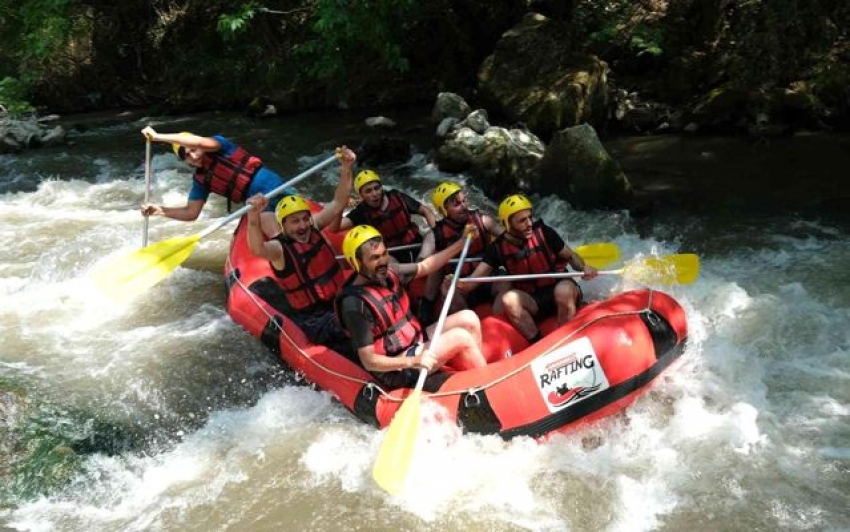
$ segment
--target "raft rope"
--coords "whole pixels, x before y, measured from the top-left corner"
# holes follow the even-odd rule
[[[301,348],[286,332],[276,318],[283,315],[269,312],[267,304],[257,297],[237,276],[233,276],[236,283],[259,309],[264,313],[286,339],[302,356],[306,360],[319,369],[333,376],[361,384],[368,388],[377,389],[387,401],[402,402],[406,399],[393,396],[374,381],[369,381],[339,372],[318,362],[304,352]],[[649,289],[649,295],[646,306],[642,309],[638,310],[625,311],[609,314],[595,318],[564,337],[536,358],[548,354],[569,341],[585,329],[598,322],[606,319],[641,314],[650,314],[654,290]],[[507,373],[481,386],[459,390],[440,391],[428,394],[429,397],[446,397],[456,395],[460,396],[464,394],[474,396],[477,392],[486,390],[504,381],[525,370],[530,366],[534,359],[527,362]],[[230,271],[234,270],[228,255],[227,264]]]
[[[264,313],[271,323],[279,330],[281,334],[300,354],[303,358],[318,368],[334,376],[368,386],[378,388],[383,395],[388,395],[388,392],[380,388],[375,382],[362,379],[341,373],[318,362],[304,352],[301,348],[287,333],[284,328],[276,318],[286,318],[282,313],[273,313],[268,310],[269,306],[245,285],[238,276],[232,276],[236,283],[256,306],[260,310]],[[228,256],[226,265],[231,272],[235,270]]]

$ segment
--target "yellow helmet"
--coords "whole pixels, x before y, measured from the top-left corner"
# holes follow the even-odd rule
[[[500,222],[506,230],[510,229],[509,224],[509,217],[522,210],[529,209],[533,209],[532,204],[528,198],[521,194],[515,194],[507,197],[500,203],[498,211],[498,217]]]
[[[449,198],[456,193],[462,190],[462,188],[459,184],[450,181],[446,181],[437,186],[432,195],[432,202],[435,207],[443,216],[447,216],[447,212],[444,205]]]
[[[302,211],[310,211],[310,206],[301,196],[295,195],[289,195],[283,197],[278,203],[275,210],[275,214],[279,223],[283,228],[283,220],[288,216],[294,213]]]
[[[356,255],[359,248],[366,242],[375,238],[383,238],[378,230],[370,225],[358,225],[349,230],[344,239],[342,244],[343,254],[345,258],[356,272],[360,272],[360,263]]]
[[[356,175],[354,182],[354,187],[355,191],[359,193],[362,187],[369,183],[374,181],[381,182],[379,175],[375,172],[371,170],[362,170]]]
[[[185,147],[180,144],[176,143],[172,143],[172,149],[176,156],[181,159],[185,159]],[[193,135],[193,133],[187,131],[183,131],[178,134],[183,135]]]

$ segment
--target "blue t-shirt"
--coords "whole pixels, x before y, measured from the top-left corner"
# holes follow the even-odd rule
[[[262,166],[252,180],[248,188],[246,197],[250,197],[258,193],[264,194],[269,192],[280,186],[284,182],[279,175],[263,166]],[[199,183],[193,179],[188,198],[189,201],[206,201],[210,193],[209,188]],[[229,157],[238,147],[228,139],[220,135],[213,135],[213,138],[217,140],[221,145],[221,149],[213,154],[223,157]],[[286,195],[296,194],[296,190],[291,187],[288,187],[270,202],[266,210],[273,211],[278,199]]]

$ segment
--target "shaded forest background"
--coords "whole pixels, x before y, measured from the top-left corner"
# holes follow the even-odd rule
[[[215,0],[0,0],[0,102],[9,112],[78,112],[131,106],[152,107],[165,114],[212,109],[259,109],[272,102],[281,112],[334,107],[366,107],[432,103],[439,91],[454,91],[475,102],[477,72],[504,32],[511,29],[528,11],[535,11],[559,22],[577,51],[592,53],[609,64],[615,85],[644,99],[682,107],[718,102],[728,112],[752,115],[765,105],[778,106],[794,120],[815,123],[829,128],[850,129],[850,3],[845,0],[501,0],[300,0],[234,1]]]

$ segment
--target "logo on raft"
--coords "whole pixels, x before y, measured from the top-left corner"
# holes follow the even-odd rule
[[[576,340],[549,353],[535,360],[531,366],[540,393],[550,412],[555,412],[569,405],[574,404],[609,387],[608,381],[589,339],[585,337]]]

